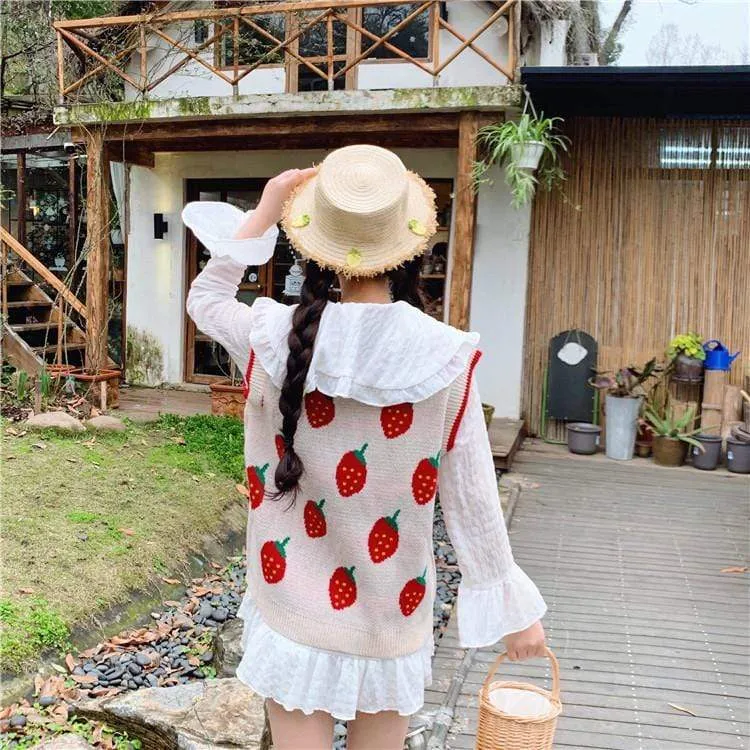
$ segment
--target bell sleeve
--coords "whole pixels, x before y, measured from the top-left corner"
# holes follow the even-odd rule
[[[278,227],[274,224],[259,238],[234,239],[236,232],[251,212],[246,213],[229,204],[213,202],[192,202],[185,206],[182,216],[185,225],[191,229],[199,240],[211,253],[211,257],[192,283],[186,301],[187,312],[199,330],[224,347],[243,373],[246,369],[249,356],[249,338],[253,325],[254,314],[253,307],[239,301],[236,297],[239,285],[248,265],[263,265],[272,257],[278,235]]]
[[[460,646],[467,648],[479,648],[492,645],[508,634],[524,630],[542,618],[546,611],[546,605],[537,587],[514,560],[502,511],[493,459],[478,389],[473,379],[467,384],[468,396],[449,449],[444,452],[439,471],[440,501],[448,533],[455,549],[462,576],[457,599],[457,615]]]

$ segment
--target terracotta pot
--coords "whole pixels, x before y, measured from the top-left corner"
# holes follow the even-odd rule
[[[115,369],[102,369],[93,373],[86,372],[83,368],[72,369],[70,373],[77,381],[84,383],[89,383],[89,387],[86,393],[86,399],[99,408],[101,404],[100,388],[94,386],[105,381],[107,382],[107,408],[119,408],[119,382],[122,371]]]
[[[244,389],[242,385],[232,385],[231,381],[227,380],[210,383],[212,414],[222,416],[230,416],[242,420],[244,417],[244,412],[246,401],[244,394]]]
[[[688,444],[680,439],[657,435],[654,438],[652,447],[654,460],[658,465],[674,467],[680,466],[684,463],[687,453]]]
[[[673,379],[679,382],[698,383],[703,380],[703,374],[704,364],[703,360],[681,353],[675,358],[674,363],[675,368],[674,370]]]
[[[644,458],[648,458],[652,453],[652,441],[643,441],[637,440],[635,444],[635,454],[640,457]]]
[[[54,378],[62,378],[66,377],[75,371],[76,367],[73,365],[67,365],[47,364],[45,370]]]

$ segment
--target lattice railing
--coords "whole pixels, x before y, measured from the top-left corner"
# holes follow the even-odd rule
[[[55,23],[58,45],[58,80],[61,104],[81,99],[121,98],[125,85],[145,99],[163,82],[194,62],[202,72],[231,85],[235,94],[242,79],[268,65],[285,66],[287,91],[301,91],[300,79],[306,77],[305,86],[312,88],[356,88],[356,71],[361,62],[375,58],[389,58],[414,65],[435,80],[456,58],[470,50],[505,78],[513,81],[517,61],[519,0],[478,4],[494,7],[471,33],[450,23],[439,0],[405,3],[400,0],[344,0],[340,2],[321,0],[251,4],[225,0],[210,7],[179,12],[157,12],[134,16],[116,16]],[[495,55],[488,52],[480,37],[507,33],[505,59],[498,59],[500,44],[494,45]],[[451,40],[450,51],[439,43],[447,35]],[[423,47],[409,50],[416,36]]]

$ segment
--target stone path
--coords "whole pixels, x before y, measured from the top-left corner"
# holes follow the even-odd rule
[[[624,463],[589,457],[569,457],[566,453],[539,445],[518,452],[513,474],[525,485],[511,524],[511,538],[518,563],[535,579],[550,608],[545,620],[550,644],[560,659],[564,710],[558,725],[555,747],[582,750],[656,750],[741,749],[749,747],[748,658],[748,574],[721,573],[722,568],[747,565],[750,477],[698,471],[691,468],[663,469],[641,459]],[[445,746],[456,750],[474,748],[478,691],[499,648],[476,651],[457,701],[455,714]],[[429,709],[443,704],[452,677],[464,654],[457,646],[454,621],[441,641],[435,660],[435,686],[428,693]],[[549,671],[542,660],[501,667],[501,674],[548,685]]]

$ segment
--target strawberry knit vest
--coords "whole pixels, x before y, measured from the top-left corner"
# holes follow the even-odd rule
[[[251,351],[245,382],[245,459],[249,498],[249,515],[246,538],[248,591],[267,625],[289,639],[316,648],[366,657],[395,658],[419,650],[431,635],[436,577],[433,549],[433,517],[440,457],[452,447],[468,397],[471,374],[480,354],[476,351],[465,371],[450,385],[419,403],[380,407],[366,405],[353,399],[331,398],[316,390],[305,395],[294,444],[305,466],[296,503],[290,508],[288,500],[272,501],[266,494],[275,490],[273,478],[283,447],[280,433],[279,391]]]

